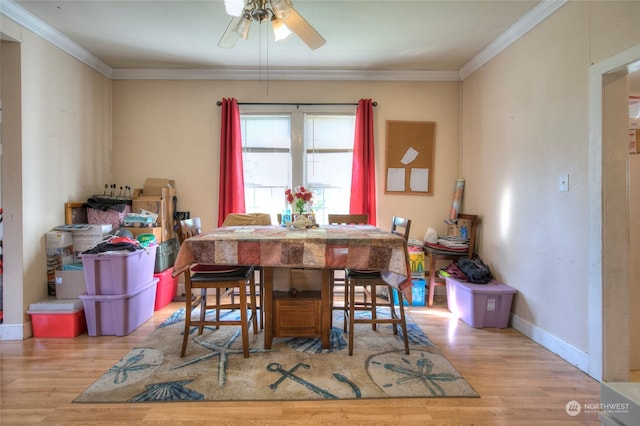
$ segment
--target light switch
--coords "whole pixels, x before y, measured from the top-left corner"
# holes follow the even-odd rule
[[[568,174],[564,174],[559,176],[559,191],[563,192],[567,192],[569,189],[569,176]]]

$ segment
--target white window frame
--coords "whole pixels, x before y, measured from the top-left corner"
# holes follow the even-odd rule
[[[356,109],[356,105],[308,105],[269,104],[265,105],[239,105],[240,116],[253,114],[260,115],[289,115],[291,126],[290,132],[291,136],[290,155],[291,153],[291,182],[287,183],[291,186],[302,185],[306,186],[306,169],[304,138],[304,131],[305,115],[310,114],[333,115],[351,115],[355,117]],[[282,204],[283,210],[286,206],[283,192],[282,197]],[[348,213],[348,206],[345,206],[345,211],[335,213]],[[272,220],[275,224],[276,218],[272,215]]]

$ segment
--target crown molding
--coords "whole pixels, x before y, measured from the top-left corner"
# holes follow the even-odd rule
[[[547,18],[566,3],[569,0],[542,0],[542,1],[532,8],[532,9],[498,37],[484,49],[476,55],[459,70],[459,79],[463,80],[492,59]]]
[[[260,71],[255,69],[242,69],[222,68],[220,69],[114,69],[111,78],[115,80],[155,79],[176,80],[186,79],[191,80],[266,80],[270,81],[287,80],[365,81],[458,81],[458,71],[421,70],[409,71],[387,70],[338,70],[332,69],[326,70],[320,69],[316,70],[310,69],[273,69]]]
[[[0,10],[3,15],[12,20],[50,42],[70,55],[80,61],[107,77],[111,78],[112,68],[94,55],[60,32],[56,30],[48,24],[27,11],[12,0],[2,0]]]
[[[113,68],[60,32],[27,11],[12,0],[0,0],[0,13],[53,44],[96,71],[111,79],[160,79],[177,80],[181,79],[200,80],[208,79],[223,80],[312,80],[357,81],[461,81],[485,64],[565,4],[569,0],[542,0],[517,22],[498,37],[489,45],[468,62],[459,70],[339,70],[276,69],[268,70],[222,68],[218,69],[127,69]]]

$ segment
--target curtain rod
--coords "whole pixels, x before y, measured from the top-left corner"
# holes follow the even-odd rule
[[[298,106],[296,107],[303,106],[314,106],[321,105],[330,106],[357,106],[359,103],[271,103],[249,102],[238,102],[238,105],[281,105]],[[221,106],[223,101],[217,101],[217,106]],[[372,106],[377,107],[377,101],[372,102]]]

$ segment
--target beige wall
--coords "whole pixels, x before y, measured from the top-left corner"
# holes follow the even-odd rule
[[[168,177],[176,180],[179,208],[202,218],[204,228],[213,228],[217,222],[219,118],[220,109],[215,103],[223,97],[235,97],[240,102],[305,102],[328,103],[356,102],[361,98],[371,98],[379,103],[375,110],[378,214],[378,225],[388,227],[394,214],[413,219],[411,237],[421,239],[430,225],[444,233],[443,220],[448,214],[455,182],[459,175],[459,83],[451,82],[324,82],[320,81],[264,82],[221,81],[152,81],[113,81],[113,179],[119,184],[141,187],[146,177]],[[384,195],[385,132],[387,120],[436,121],[434,196]]]
[[[589,348],[588,271],[589,152],[588,71],[592,64],[639,43],[640,4],[636,2],[569,2],[549,18],[464,81],[462,108],[462,174],[468,180],[464,208],[480,212],[483,221],[480,251],[500,280],[518,289],[514,305],[514,325],[585,370]],[[560,174],[570,174],[569,192],[559,192],[558,183]]]
[[[68,201],[84,200],[105,182],[110,180],[111,118],[111,81],[37,36],[2,17],[2,31],[20,43],[11,49],[19,48],[19,53],[10,55],[12,69],[17,70],[16,75],[1,74],[3,87],[21,87],[21,99],[3,99],[3,108],[20,110],[15,116],[22,119],[3,122],[3,140],[2,172],[3,176],[2,185],[5,230],[4,251],[4,321],[0,329],[0,337],[25,337],[29,335],[28,316],[24,313],[30,304],[47,296],[44,234],[55,226],[64,223],[64,203]]]

